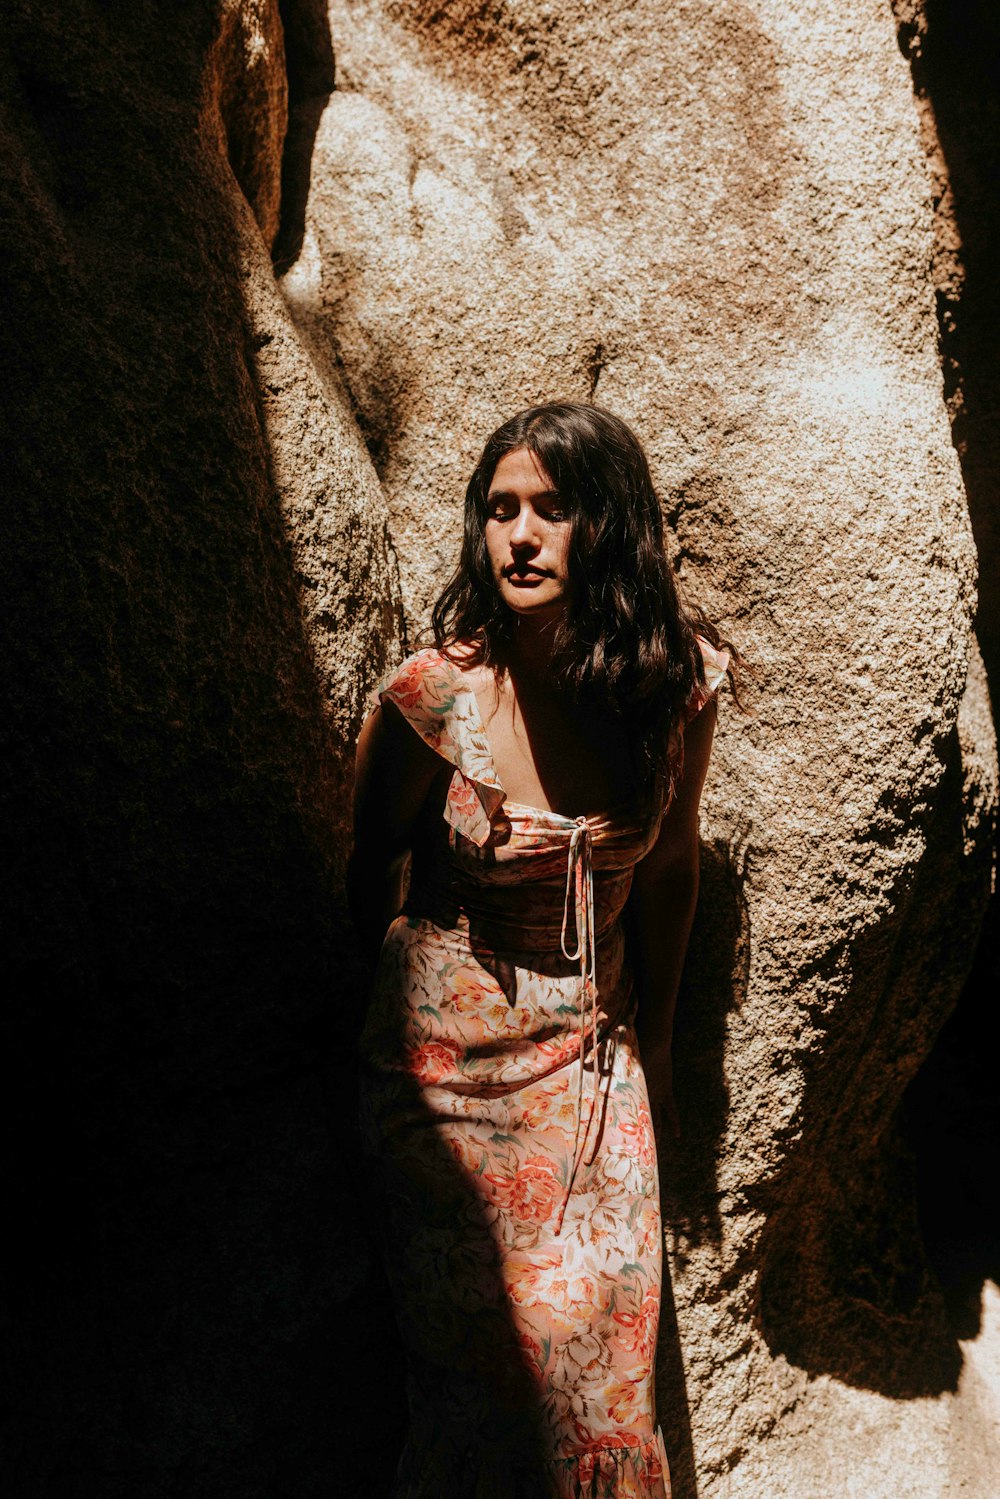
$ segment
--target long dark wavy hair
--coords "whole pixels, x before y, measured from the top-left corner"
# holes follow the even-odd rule
[[[567,402],[535,406],[512,417],[490,436],[467,486],[463,542],[458,567],[437,601],[431,618],[435,645],[446,654],[461,642],[465,664],[486,664],[502,672],[515,618],[501,599],[494,580],[485,540],[488,493],[497,465],[505,455],[521,448],[532,453],[550,478],[570,516],[569,570],[570,602],[552,653],[554,684],[573,698],[626,723],[631,728],[639,780],[662,774],[671,790],[678,769],[677,747],[686,706],[705,673],[695,634],[731,652],[730,685],[740,656],[696,607],[682,602],[665,548],[662,514],[643,447],[625,422],[601,407]]]

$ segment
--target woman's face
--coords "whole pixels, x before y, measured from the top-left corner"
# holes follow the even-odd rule
[[[488,493],[485,538],[495,584],[504,603],[516,614],[542,620],[563,613],[569,600],[568,558],[571,529],[569,512],[565,500],[560,497],[536,455],[522,447],[505,455],[496,466]]]

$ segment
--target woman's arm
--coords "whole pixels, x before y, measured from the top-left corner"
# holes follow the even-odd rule
[[[716,715],[716,702],[713,696],[685,729],[683,773],[665,817],[657,841],[644,859],[637,865],[627,907],[632,962],[639,1000],[637,1027],[655,1127],[662,1115],[669,1131],[680,1134],[672,1087],[672,1033],[677,994],[698,892],[699,861],[698,834],[700,800],[710,758]]]
[[[363,726],[357,747],[354,795],[354,845],[347,868],[348,903],[368,960],[374,966],[387,928],[401,909],[403,868],[411,842],[413,827],[435,779],[442,771],[442,760],[406,722],[398,708],[390,702],[374,710]]]

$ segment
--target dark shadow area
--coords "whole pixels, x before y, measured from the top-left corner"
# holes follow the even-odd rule
[[[721,1237],[718,1180],[719,1151],[729,1111],[729,1093],[723,1069],[727,1014],[743,1002],[749,977],[750,927],[741,855],[725,842],[701,843],[700,882],[699,901],[680,990],[674,1032],[675,1089],[682,1126],[682,1138],[661,1143],[660,1182],[666,1242],[657,1371],[657,1412],[670,1458],[673,1499],[697,1499],[698,1488],[690,1409],[672,1281],[672,1267],[684,1268],[686,1249],[706,1241],[717,1244]]]
[[[665,1254],[662,1282],[662,1294],[657,1355],[656,1415],[662,1430],[670,1469],[671,1499],[697,1499],[698,1489],[690,1410],[676,1305],[673,1290],[669,1258]]]
[[[396,1324],[395,1348],[383,1344],[382,1357],[397,1355],[397,1368],[385,1370],[390,1378],[404,1375],[412,1421],[401,1403],[390,1427],[379,1410],[380,1441],[413,1482],[422,1474],[439,1474],[441,1494],[471,1495],[509,1486],[509,1492],[543,1496],[549,1492],[546,1432],[537,1378],[513,1315],[482,1182],[459,1163],[413,1075],[394,1066],[413,1044],[413,1033],[403,1028],[408,1017],[407,996],[391,992],[383,1008],[373,1000],[383,1023],[370,1026],[365,1051],[378,1062],[362,1061],[361,1080],[371,1179],[372,1228]],[[389,1472],[380,1482],[340,1491],[376,1499],[389,1493]]]
[[[974,966],[959,1006],[946,1024],[932,1054],[907,1092],[903,1117],[904,1138],[913,1150],[919,1220],[928,1259],[944,1293],[949,1322],[957,1338],[970,1339],[979,1333],[983,1283],[989,1279],[1000,1286],[1000,1237],[996,1196],[997,1162],[1000,1149],[1000,1102],[997,1095],[997,1058],[1000,1053],[1000,1021],[996,999],[1000,983],[995,954],[997,941],[995,931],[981,938]]]
[[[925,831],[927,847],[913,883],[896,904],[891,925],[878,922],[851,944],[852,988],[837,1005],[845,1019],[828,1039],[822,1069],[809,1079],[802,1107],[799,1137],[781,1173],[759,1195],[768,1216],[760,1247],[759,1319],[770,1348],[797,1366],[896,1398],[914,1398],[956,1389],[962,1359],[937,1280],[929,1266],[918,1222],[917,1175],[912,1150],[900,1129],[900,1106],[919,1059],[928,1055],[952,1006],[954,978],[968,962],[979,929],[990,850],[971,858],[965,854],[962,820],[963,769],[957,730],[951,735],[934,811]],[[861,996],[881,995],[875,1008]]]
[[[326,0],[278,0],[283,29],[288,86],[288,119],[282,158],[280,224],[271,253],[276,275],[283,275],[297,259],[303,243],[314,143],[322,113],[336,82],[334,58]]]
[[[699,899],[678,999],[675,1027],[675,1087],[684,1133],[677,1147],[666,1141],[663,1186],[665,1223],[677,1238],[693,1245],[705,1242],[718,1244],[721,1238],[718,1180],[719,1153],[729,1111],[729,1093],[724,1066],[727,1014],[741,1006],[748,986],[750,951],[750,916],[744,892],[744,872],[739,852],[720,840],[711,844],[701,841]]]
[[[5,379],[2,561],[5,879],[3,897],[5,1099],[8,1107],[4,1482],[23,1499],[204,1495],[273,1499],[375,1491],[392,1470],[391,1441],[360,1444],[358,1409],[399,1422],[389,1317],[365,1241],[371,1213],[348,1066],[331,1074],[328,1058],[345,1053],[343,1010],[352,993],[338,861],[344,780],[301,622],[294,572],[254,388],[253,349],[243,298],[247,270],[225,148],[200,115],[207,59],[217,45],[215,8],[72,4],[7,6],[2,58],[0,274],[11,301],[0,324]],[[225,126],[238,131],[238,91]]]
[[[937,247],[934,267],[945,392],[979,557],[979,608],[976,627],[996,719],[1000,690],[1000,275],[1000,11],[991,0],[926,0],[918,6],[894,0],[901,49],[910,62],[934,191]],[[933,1051],[908,1091],[903,1118],[904,1137],[914,1152],[920,1221],[929,1260],[943,1289],[954,1332],[965,1339],[976,1334],[983,1280],[1000,1278],[1000,1227],[995,1200],[996,1161],[1000,1152],[1000,1072],[994,1063],[1000,1046],[1000,904],[995,896],[986,916],[967,984]]]

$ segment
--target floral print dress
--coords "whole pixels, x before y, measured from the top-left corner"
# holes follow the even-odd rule
[[[654,1416],[653,1373],[661,1284],[661,1234],[656,1157],[647,1096],[633,1025],[634,1007],[620,918],[635,867],[657,837],[663,807],[627,805],[577,820],[507,800],[494,766],[474,693],[458,666],[432,648],[411,657],[379,686],[372,702],[394,702],[410,725],[453,769],[446,792],[427,806],[414,838],[409,895],[383,941],[363,1043],[363,1130],[382,1179],[384,1255],[408,1357],[409,1435],[400,1465],[394,1499],[665,1499],[670,1493],[667,1459]],[[728,658],[701,641],[707,680],[690,707],[694,713],[722,680]]]

